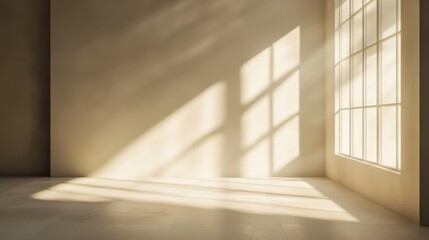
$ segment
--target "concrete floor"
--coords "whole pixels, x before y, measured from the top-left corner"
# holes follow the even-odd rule
[[[274,178],[254,179],[232,178],[206,179],[148,179],[141,181],[124,181],[88,178],[0,178],[0,239],[69,239],[73,240],[98,239],[145,239],[187,239],[221,240],[262,239],[272,240],[283,239],[315,239],[319,240],[352,239],[390,239],[429,239],[429,229],[421,227],[325,178]]]

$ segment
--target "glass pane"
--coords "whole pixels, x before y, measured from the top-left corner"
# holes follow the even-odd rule
[[[397,90],[397,100],[399,104],[401,101],[401,80],[402,78],[401,73],[402,75],[401,70],[401,34],[398,34],[397,39]]]
[[[353,67],[352,82],[352,86],[353,90],[352,92],[353,96],[352,97],[353,101],[352,103],[354,107],[358,107],[363,105],[363,83],[362,74],[363,70],[362,65],[362,53],[357,53],[357,54],[353,56]]]
[[[340,59],[340,38],[339,29],[336,29],[335,32],[335,64],[338,64]]]
[[[340,10],[339,1],[341,0],[335,0],[335,28],[337,29],[339,27],[340,19]]]
[[[396,168],[396,158],[397,154],[396,150],[397,148],[396,141],[397,143],[396,114],[396,106],[387,106],[381,108],[380,129],[381,127],[381,164],[389,167]]]
[[[398,3],[397,8],[397,31],[401,31],[401,8],[402,10],[401,5],[401,0],[397,0]]]
[[[361,10],[362,4],[362,0],[353,0],[353,12],[357,12],[360,8]]]
[[[335,112],[337,112],[340,108],[340,69],[338,64],[336,67],[335,65]]]
[[[402,147],[401,130],[401,122],[402,124],[401,117],[401,105],[397,106],[397,142],[397,147],[398,151],[397,158],[397,168],[400,169],[401,169],[401,151]]]
[[[377,57],[376,46],[367,49],[365,55],[366,61],[365,66],[366,70],[365,75],[365,104],[368,105],[373,105],[377,104]]]
[[[381,79],[380,83],[381,91],[381,103],[385,104],[388,103],[396,103],[396,90],[397,92],[396,83],[397,79],[396,78],[397,71],[396,66],[396,38],[390,38],[382,43],[380,47],[381,54]]]
[[[341,108],[349,108],[350,106],[350,98],[349,69],[349,59],[346,59],[342,61],[341,66],[341,76],[340,89],[341,87],[340,96],[340,102]]]
[[[353,18],[353,52],[356,52],[361,50],[362,48],[362,37],[363,39],[362,33],[363,35],[362,28],[362,11],[361,11],[357,13],[356,14]]]
[[[383,39],[395,33],[396,33],[396,21],[397,23],[396,17],[397,11],[396,0],[381,0],[381,31],[382,37]]]
[[[357,158],[362,159],[363,149],[363,138],[362,134],[363,132],[362,113],[362,109],[355,109],[353,110],[352,111],[352,156]]]
[[[343,22],[349,18],[350,14],[350,0],[340,0],[341,4],[341,22]]]
[[[365,11],[365,37],[366,35],[365,42],[366,46],[369,46],[377,41],[377,8],[376,1],[373,2],[366,6]]]
[[[341,25],[340,35],[341,39],[341,59],[343,59],[349,56],[350,52],[350,33],[349,20]]]
[[[340,146],[340,150],[341,154],[349,155],[350,153],[350,114],[349,110],[342,110],[340,113],[341,124],[340,127],[341,131]]]
[[[364,135],[364,140],[365,154],[364,159],[371,162],[377,162],[377,111],[375,107],[373,108],[369,108],[365,109],[365,114]]]
[[[335,153],[338,154],[340,153],[340,116],[339,118],[340,114],[338,113],[336,113],[335,116]]]

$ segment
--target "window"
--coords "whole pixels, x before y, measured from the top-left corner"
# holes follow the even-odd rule
[[[401,43],[400,0],[336,0],[335,23],[335,151],[337,155],[364,161],[395,170],[400,170],[401,166],[401,86],[400,47]]]

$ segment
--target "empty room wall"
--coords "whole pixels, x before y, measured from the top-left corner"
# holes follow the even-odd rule
[[[401,171],[394,171],[368,163],[339,155],[335,153],[335,142],[336,136],[335,132],[334,105],[335,100],[334,71],[334,54],[335,50],[334,39],[334,25],[335,7],[334,0],[327,0],[327,52],[332,53],[327,56],[327,78],[326,97],[327,109],[326,114],[327,118],[326,125],[326,168],[328,177],[383,205],[418,222],[419,216],[419,90],[419,0],[403,0],[401,12],[401,39],[402,57],[400,61],[402,68],[402,82],[401,87],[402,91],[401,106],[402,112],[400,116],[402,141],[400,141],[401,157]],[[381,122],[379,127],[383,127]]]
[[[429,129],[428,124],[421,124],[420,127],[420,189],[420,224],[427,226],[429,226],[429,175],[427,174],[429,171],[429,150],[428,145]],[[428,79],[429,75],[429,49],[427,44],[421,44],[420,47],[420,99],[420,122],[425,123],[429,122],[429,98],[427,93],[429,89]],[[429,5],[427,1],[420,1],[420,42],[423,43],[428,42],[429,38],[429,16],[426,14],[429,10]]]
[[[324,74],[325,10],[324,1],[316,0],[259,1],[253,0],[225,0],[201,1],[197,0],[141,1],[63,0],[51,2],[51,37],[52,153],[51,172],[53,176],[97,176],[124,179],[136,179],[154,176],[175,176],[198,177],[221,176],[325,176],[325,113]]]
[[[14,1],[0,0],[0,174],[11,175],[49,175],[49,1],[41,0],[20,0]]]

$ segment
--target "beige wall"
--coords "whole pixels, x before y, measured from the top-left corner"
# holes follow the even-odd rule
[[[49,0],[18,0],[14,1],[0,0],[0,174],[11,175],[49,175]]]
[[[147,1],[64,0],[51,2],[52,113],[52,176],[84,176],[91,175],[115,178],[130,179],[153,176],[323,176],[325,172],[324,159],[325,154],[324,65],[325,20],[324,1],[318,0],[257,1],[239,0],[217,0]]]
[[[426,160],[429,158],[429,148],[427,147],[429,142],[429,124],[421,124],[420,126],[420,178],[420,225],[429,226],[429,175],[427,174],[429,171],[429,161]],[[429,122],[429,95],[427,93],[429,89],[429,83],[427,80],[429,76],[429,47],[425,44],[421,44],[420,49],[420,100],[420,107],[419,111],[421,123],[425,123]],[[429,40],[429,16],[426,14],[429,10],[429,1],[420,1],[419,9],[420,7],[420,42],[424,43]]]
[[[328,177],[385,206],[408,217],[417,222],[419,215],[419,123],[419,100],[419,41],[419,0],[402,0],[402,7],[402,117],[402,169],[399,173],[370,165],[362,162],[344,158],[334,154],[334,70],[333,66],[334,58],[334,43],[333,39],[334,25],[334,0],[327,0],[327,13],[327,52],[332,54],[327,54],[326,101],[327,105],[326,112],[326,169]]]

